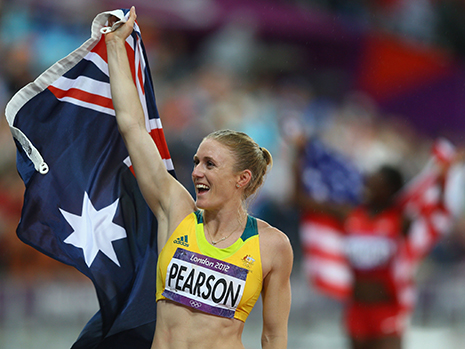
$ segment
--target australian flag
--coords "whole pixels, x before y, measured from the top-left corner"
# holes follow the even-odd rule
[[[18,92],[6,106],[6,116],[17,146],[17,168],[26,188],[21,219],[16,232],[21,240],[49,256],[74,267],[91,279],[96,289],[100,310],[88,323],[72,348],[150,348],[154,332],[156,317],[155,288],[156,282],[157,246],[156,232],[157,222],[142,197],[132,171],[129,156],[118,130],[111,98],[105,41],[102,34],[110,14],[125,22],[128,16],[128,10],[117,10],[98,14],[92,24],[92,36],[78,49],[52,66],[34,81]],[[169,171],[173,173],[173,167],[163,133],[155,101],[153,86],[139,28],[136,22],[132,35],[127,38],[126,46],[134,79],[145,114],[147,130],[152,136]]]

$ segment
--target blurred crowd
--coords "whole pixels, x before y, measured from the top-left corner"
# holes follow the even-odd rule
[[[460,0],[359,0],[352,1],[341,0],[296,0],[297,3],[315,5],[326,9],[348,20],[353,20],[362,25],[391,32],[403,36],[409,40],[442,46],[461,56],[465,55],[465,26],[462,20],[465,9],[465,3]]]
[[[147,10],[138,11],[138,20],[150,62],[158,106],[168,144],[179,180],[192,190],[190,175],[193,154],[202,137],[214,129],[228,128],[245,131],[273,154],[274,165],[265,185],[250,206],[250,210],[287,233],[293,242],[298,269],[301,257],[298,234],[298,214],[290,204],[293,182],[291,163],[293,156],[293,140],[298,133],[318,137],[331,147],[348,156],[363,173],[370,172],[385,162],[399,167],[408,180],[418,173],[427,161],[435,135],[421,133],[405,116],[386,114],[369,94],[347,88],[350,72],[325,65],[318,74],[304,43],[300,40],[287,40],[269,35],[263,38],[252,16],[232,16],[213,28],[191,30],[186,26],[164,26],[155,20],[157,7],[147,5]],[[91,21],[98,12],[121,6],[119,1],[90,1],[17,0],[0,2],[0,106],[3,114],[5,105],[15,92],[34,79],[49,66],[75,49],[89,37]],[[358,30],[382,29],[412,41],[445,47],[459,57],[465,53],[464,1],[406,0],[351,1],[337,0],[297,0],[290,2],[271,0],[263,3],[289,6],[291,2],[296,8],[325,13],[341,23],[351,22]],[[3,115],[0,125],[0,281],[3,277],[32,281],[45,278],[82,278],[77,273],[26,246],[14,234],[19,219],[24,187],[15,169],[15,146]],[[460,219],[453,233],[433,252],[433,269],[444,264],[460,265],[465,259],[465,219]],[[188,2],[204,5],[215,1],[186,0],[175,2],[186,7]]]

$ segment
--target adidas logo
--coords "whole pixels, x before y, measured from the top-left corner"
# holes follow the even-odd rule
[[[184,236],[179,237],[173,241],[173,243],[181,245],[187,247],[189,247],[188,239],[188,235],[184,235]]]

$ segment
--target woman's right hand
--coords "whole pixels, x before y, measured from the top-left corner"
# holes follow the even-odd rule
[[[128,36],[132,33],[134,24],[137,17],[134,5],[130,10],[130,14],[129,19],[115,30],[105,34],[105,43],[109,43],[113,41],[120,41],[124,42]],[[110,16],[108,20],[108,26],[111,28],[119,19],[114,16]]]

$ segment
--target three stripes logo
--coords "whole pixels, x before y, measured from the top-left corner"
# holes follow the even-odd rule
[[[184,236],[179,237],[174,240],[173,242],[176,244],[183,245],[181,246],[189,247],[188,239],[188,235],[184,235]]]

